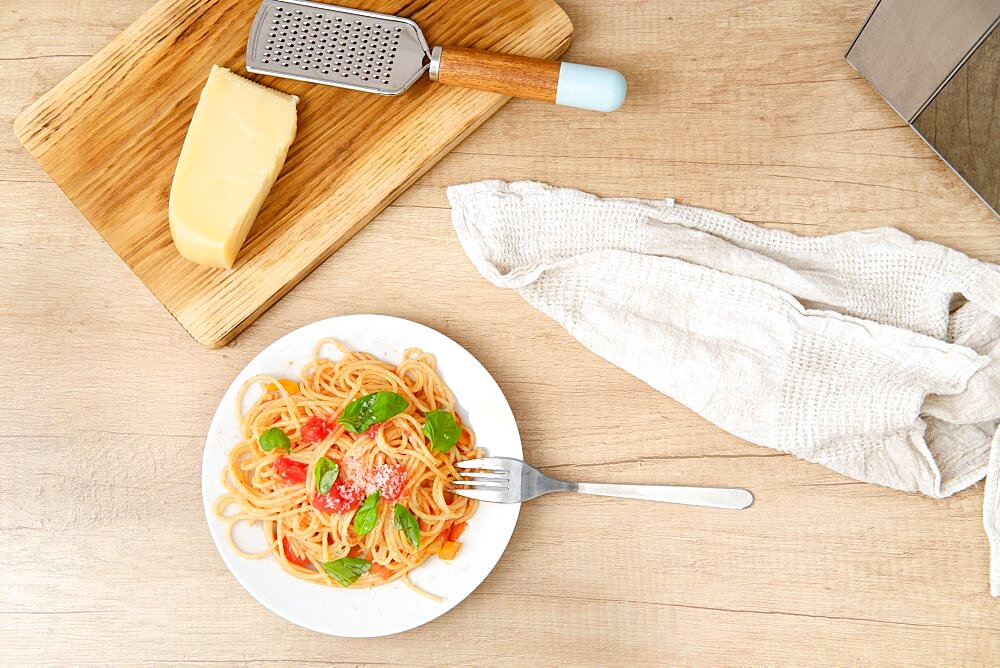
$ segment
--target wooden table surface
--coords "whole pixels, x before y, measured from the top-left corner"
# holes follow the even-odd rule
[[[106,245],[16,142],[10,128],[16,114],[112,38],[150,5],[150,0],[5,3],[0,22],[0,258],[5,274],[0,294],[0,446],[0,664],[43,662],[527,663],[988,663],[1000,656],[1000,603],[988,595],[981,484],[941,502],[852,481],[823,468],[734,438],[594,355],[513,293],[488,285],[464,257],[450,225],[444,186],[480,178],[535,179],[603,194],[662,197],[722,210],[759,224],[809,235],[890,225],[991,261],[1000,261],[1000,222],[842,59],[872,0],[678,0],[564,1],[577,30],[568,58],[616,66],[630,79],[629,101],[610,116],[512,101],[228,347],[210,352],[194,343]],[[257,604],[227,572],[206,531],[200,496],[201,445],[216,403],[235,374],[262,348],[287,331],[325,316],[375,311],[417,320],[452,336],[486,364],[507,394],[522,431],[527,459],[570,479],[741,485],[754,489],[758,503],[743,513],[561,496],[526,504],[509,549],[492,575],[458,608],[420,629],[381,640],[349,640],[321,636],[289,625]]]

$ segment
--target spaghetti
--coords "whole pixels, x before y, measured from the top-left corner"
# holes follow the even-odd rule
[[[215,515],[226,522],[230,546],[239,555],[250,560],[272,554],[285,571],[303,580],[350,587],[376,586],[401,578],[412,588],[406,574],[434,554],[450,560],[459,548],[458,538],[476,509],[477,502],[448,492],[449,483],[458,477],[456,462],[479,457],[472,431],[456,416],[454,397],[436,372],[433,356],[416,349],[408,349],[397,367],[363,352],[351,352],[334,339],[323,339],[317,343],[298,383],[265,375],[249,378],[236,397],[242,439],[231,451],[221,478],[227,491],[214,504]],[[268,547],[253,554],[240,548],[233,539],[233,528],[238,522],[261,523]],[[265,390],[245,415],[242,411],[244,395],[255,385]],[[319,355],[326,344],[336,345],[343,355],[336,362]],[[234,505],[240,510],[226,514]]]

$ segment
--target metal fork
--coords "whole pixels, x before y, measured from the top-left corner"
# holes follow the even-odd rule
[[[529,500],[551,492],[577,492],[585,494],[730,509],[745,509],[755,501],[752,493],[747,489],[659,485],[580,483],[559,480],[546,475],[523,461],[504,457],[488,457],[460,462],[455,465],[462,469],[481,469],[481,472],[461,471],[463,478],[453,481],[453,485],[462,487],[451,491],[461,496],[482,501],[498,503],[516,503]]]

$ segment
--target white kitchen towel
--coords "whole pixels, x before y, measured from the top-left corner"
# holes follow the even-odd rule
[[[856,479],[941,498],[970,486],[989,474],[983,520],[993,549],[991,565],[992,594],[1000,597],[1000,452],[1000,268],[937,244],[918,241],[890,227],[811,238],[758,227],[718,212],[673,204],[673,200],[603,199],[578,191],[529,182],[485,181],[448,188],[454,226],[465,251],[482,275],[497,286],[516,289],[528,302],[560,323],[587,347],[735,435],[816,462]]]

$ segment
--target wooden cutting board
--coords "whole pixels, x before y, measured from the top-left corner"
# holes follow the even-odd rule
[[[507,102],[504,96],[448,87],[423,79],[400,97],[387,97],[253,74],[252,79],[300,97],[298,131],[282,173],[265,202],[233,270],[205,268],[184,260],[174,249],[168,229],[167,206],[170,183],[190,118],[212,64],[222,65],[244,75],[245,43],[259,0],[162,0],[95,56],[23,112],[14,124],[17,137],[123,260],[197,341],[212,348],[224,345],[332,253],[461,140]],[[412,17],[421,26],[429,44],[450,44],[556,59],[568,47],[573,25],[554,0],[349,0],[352,7]]]

